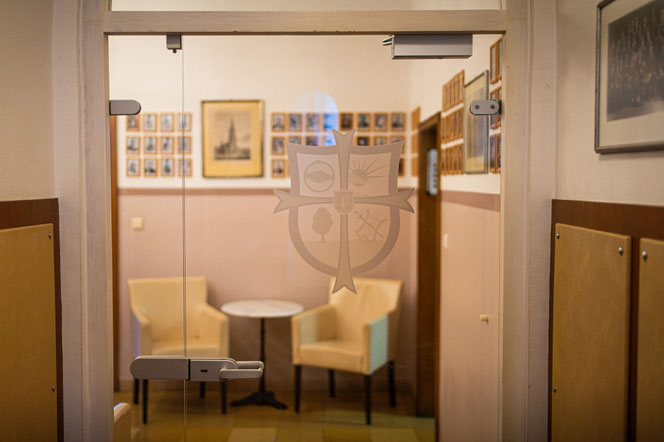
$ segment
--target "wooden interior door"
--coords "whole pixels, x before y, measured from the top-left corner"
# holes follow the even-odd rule
[[[427,151],[440,149],[440,114],[438,113],[419,125],[418,142],[419,173],[418,192],[418,279],[417,302],[417,349],[416,372],[416,415],[431,417],[437,415],[439,361],[438,363],[439,343],[439,323],[440,276],[441,218],[440,191],[433,195],[427,194]],[[439,174],[439,166],[434,173]]]

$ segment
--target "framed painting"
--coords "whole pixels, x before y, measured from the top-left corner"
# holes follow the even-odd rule
[[[252,100],[238,101],[202,101],[202,133],[203,177],[235,178],[240,177],[258,177],[263,176],[263,104],[262,100]]]
[[[485,71],[464,86],[463,134],[464,138],[463,149],[463,173],[488,173],[488,168],[487,150],[488,144],[488,116],[473,116],[469,110],[470,102],[477,100],[486,100],[488,97],[488,72]]]
[[[662,18],[664,14],[664,0],[605,0],[598,5],[597,16],[595,138],[595,152],[608,153],[664,149],[664,65],[661,54],[664,49],[664,40],[662,36]]]
[[[348,131],[352,130],[355,126],[355,117],[354,113],[350,112],[342,112],[339,116],[339,123],[341,131]]]

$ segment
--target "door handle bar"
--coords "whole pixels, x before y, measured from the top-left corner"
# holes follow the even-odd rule
[[[214,382],[238,379],[252,379],[261,377],[264,370],[264,364],[260,361],[236,361],[230,358],[188,358],[176,356],[139,356],[131,362],[130,371],[134,378],[138,379],[161,380],[183,380],[203,382]]]

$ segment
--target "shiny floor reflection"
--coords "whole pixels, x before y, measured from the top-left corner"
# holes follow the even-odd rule
[[[337,391],[337,398],[329,398],[325,391],[316,391],[303,392],[300,414],[296,414],[292,407],[292,392],[286,391],[275,392],[279,398],[287,403],[289,408],[285,410],[257,406],[229,407],[227,415],[220,414],[220,393],[218,387],[212,385],[208,390],[205,398],[199,398],[197,385],[188,388],[186,441],[254,442],[310,441],[377,441],[430,442],[434,440],[434,419],[414,417],[412,395],[398,393],[396,408],[389,407],[387,392],[373,391],[373,425],[365,426],[362,396],[361,392]],[[156,391],[150,391],[149,406],[149,422],[146,426],[140,423],[140,405],[131,404],[131,392],[119,392],[115,394],[115,402],[126,402],[132,405],[132,441],[184,441],[182,391]],[[243,397],[244,392],[228,392],[228,401]]]

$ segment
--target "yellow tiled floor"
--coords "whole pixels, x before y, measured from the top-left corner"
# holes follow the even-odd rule
[[[220,394],[218,388],[211,384],[204,399],[199,398],[197,388],[194,383],[188,390],[186,425],[184,414],[183,391],[149,391],[148,425],[141,425],[141,405],[133,405],[131,392],[120,392],[115,394],[115,402],[126,402],[132,405],[132,442],[171,441],[178,442],[185,441],[254,442],[291,442],[353,441],[428,442],[434,440],[434,419],[414,417],[412,398],[408,395],[398,394],[396,408],[389,407],[387,392],[373,392],[372,426],[365,425],[362,393],[337,391],[337,398],[328,398],[326,392],[303,392],[300,414],[295,414],[292,405],[293,392],[277,392],[275,396],[289,406],[285,411],[263,406],[228,407],[227,415],[220,414]],[[228,392],[228,402],[243,397],[244,393]]]

